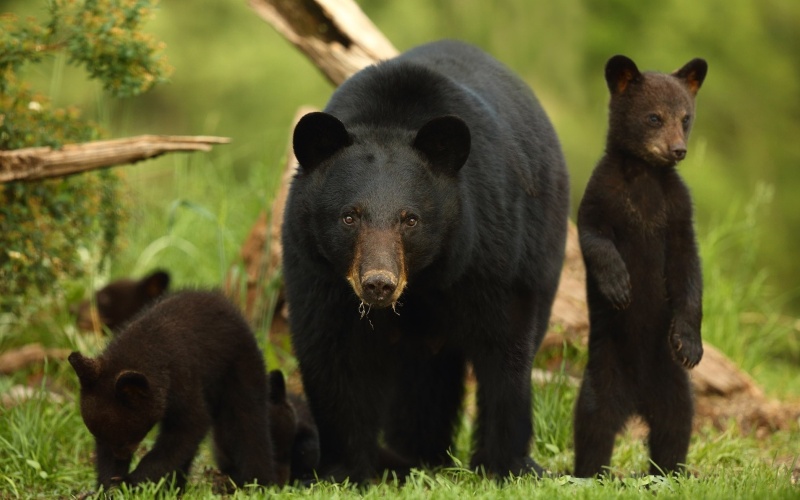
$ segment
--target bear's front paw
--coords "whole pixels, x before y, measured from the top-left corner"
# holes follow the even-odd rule
[[[631,301],[631,290],[632,288],[628,271],[622,268],[621,272],[612,273],[604,279],[599,280],[599,285],[601,293],[609,300],[614,308],[618,310],[622,310],[627,309]]]
[[[703,347],[701,338],[697,332],[684,322],[673,320],[670,331],[670,342],[674,359],[688,369],[695,367],[701,360],[703,353]]]

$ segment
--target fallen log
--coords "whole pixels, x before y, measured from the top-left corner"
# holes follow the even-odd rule
[[[70,353],[70,349],[44,348],[40,343],[33,343],[0,354],[0,374],[8,375],[34,364],[43,362],[46,360],[65,360]]]
[[[211,151],[212,145],[230,143],[230,138],[207,136],[181,136],[143,135],[133,137],[66,145],[58,149],[47,147],[36,147],[5,151],[0,151],[0,183],[36,180],[46,178],[67,176],[91,170],[126,164],[131,164],[172,152]]]

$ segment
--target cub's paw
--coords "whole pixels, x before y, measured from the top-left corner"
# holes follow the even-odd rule
[[[670,331],[670,336],[669,338],[672,349],[673,356],[678,363],[682,364],[685,368],[690,369],[696,366],[702,358],[703,352],[703,348],[702,341],[698,333],[688,325],[683,322],[673,320]]]
[[[601,292],[616,310],[621,310],[627,309],[630,304],[632,295],[631,290],[632,288],[629,275],[627,270],[623,269],[618,272],[612,273],[608,273],[607,276],[599,280],[599,287]]]

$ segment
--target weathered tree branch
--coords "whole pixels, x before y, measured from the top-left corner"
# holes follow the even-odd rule
[[[61,360],[66,359],[70,352],[70,349],[45,349],[40,343],[32,343],[19,348],[10,350],[0,354],[0,374],[11,374],[32,364],[42,362],[47,359]]]
[[[223,137],[201,136],[177,136],[143,135],[134,137],[66,145],[59,149],[44,147],[27,148],[8,151],[0,151],[0,183],[22,180],[33,180],[70,175],[90,170],[134,163],[170,152],[210,151],[213,144],[226,144],[231,140]]]
[[[348,76],[369,65],[395,56],[399,53],[394,47],[352,0],[249,0],[249,5],[256,13],[289,41],[310,58],[313,62],[334,85],[340,85]]]

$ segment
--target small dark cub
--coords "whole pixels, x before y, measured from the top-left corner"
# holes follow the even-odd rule
[[[587,275],[587,295],[590,317],[589,359],[575,409],[575,475],[584,478],[600,474],[610,463],[615,437],[631,415],[639,414],[649,426],[650,474],[680,471],[685,462],[691,433],[693,404],[687,368],[692,368],[701,360],[702,276],[693,227],[692,204],[689,192],[676,171],[676,164],[686,156],[686,142],[694,119],[695,97],[706,75],[707,63],[696,58],[672,74],[650,72],[640,73],[633,61],[623,56],[614,56],[606,64],[606,80],[611,93],[606,151],[589,180],[578,214],[578,229]]]
[[[302,395],[287,391],[284,376],[280,370],[274,370],[269,373],[270,393],[270,425],[278,483],[281,484],[312,480],[319,463],[320,453],[318,432],[306,400]]]
[[[92,306],[92,301],[86,300],[77,305],[74,311],[79,328],[86,331],[99,330],[106,326],[111,332],[117,332],[140,311],[161,297],[169,289],[170,275],[165,271],[158,270],[138,280],[124,278],[113,281],[94,294],[94,303],[96,310]]]
[[[261,485],[276,483],[268,421],[268,381],[262,354],[249,327],[236,307],[218,292],[184,291],[170,296],[152,306],[112,339],[105,351],[98,358],[88,358],[75,351],[68,357],[79,378],[81,387],[80,402],[84,422],[95,438],[98,485],[107,488],[120,483],[134,485],[175,475],[176,486],[182,487],[200,443],[212,427],[216,460],[221,471],[229,476],[237,486],[257,481]],[[132,457],[140,442],[156,424],[161,424],[154,447],[141,459],[133,472],[129,472]]]

